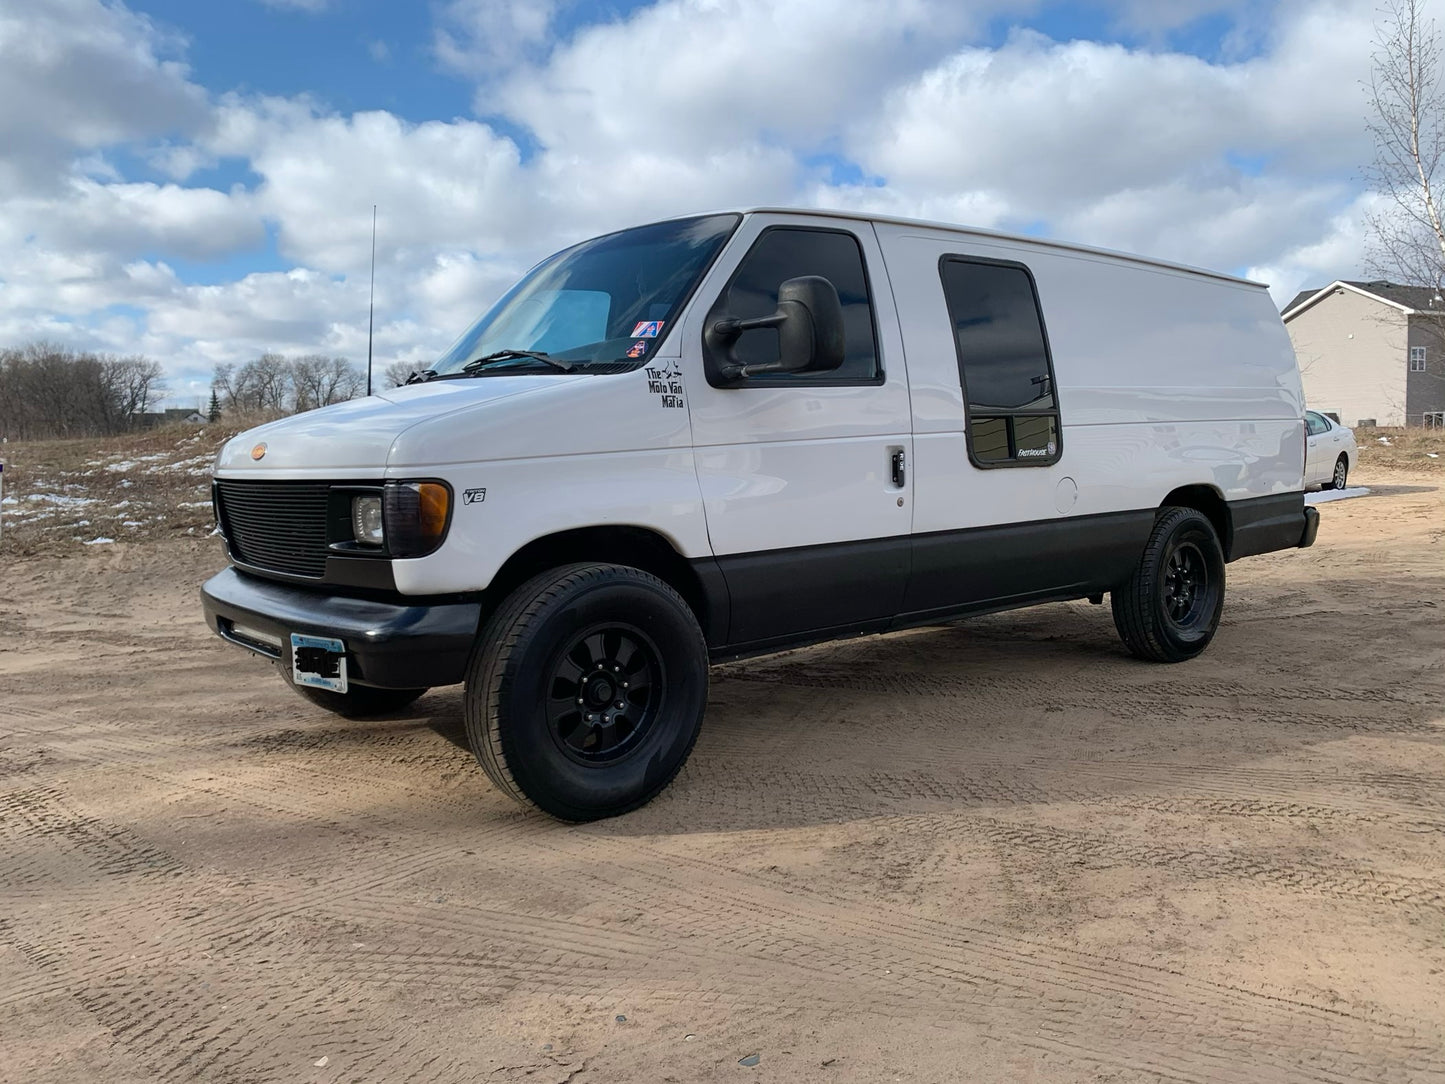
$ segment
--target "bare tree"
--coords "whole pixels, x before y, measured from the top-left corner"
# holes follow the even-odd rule
[[[1428,345],[1428,353],[1438,358],[1445,353],[1445,207],[1445,85],[1442,80],[1442,43],[1436,22],[1425,15],[1426,0],[1384,0],[1376,30],[1369,94],[1368,128],[1374,143],[1374,159],[1366,177],[1383,199],[1382,209],[1367,216],[1368,240],[1365,262],[1372,275],[1401,284],[1428,288],[1426,298],[1407,319],[1407,335],[1400,348]],[[1445,400],[1445,378],[1437,369],[1428,376],[1411,376],[1403,402],[1394,405],[1410,425],[1411,416],[1411,397],[1422,394],[1421,405]]]
[[[11,439],[36,439],[83,437],[113,434],[136,425],[142,414],[166,393],[159,364],[142,357],[115,357],[77,352],[42,342],[0,352],[0,433]]]
[[[404,362],[398,361],[387,366],[383,373],[383,377],[389,387],[403,386],[415,370],[414,366]]]
[[[1368,128],[1376,149],[1366,177],[1385,200],[1384,208],[1366,217],[1370,238],[1367,260],[1371,272],[1399,283],[1440,288],[1445,285],[1445,221],[1442,217],[1442,161],[1445,157],[1445,98],[1442,94],[1440,41],[1436,25],[1424,15],[1424,0],[1384,0],[1372,58]]]
[[[364,390],[366,375],[344,358],[307,355],[293,359],[290,363],[295,408],[298,412],[352,399]]]
[[[166,396],[167,388],[163,379],[163,371],[159,363],[140,356],[102,357],[103,375],[111,399],[125,424],[133,424],[137,416],[152,408]]]

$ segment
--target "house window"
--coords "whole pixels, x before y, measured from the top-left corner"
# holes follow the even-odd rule
[[[1423,346],[1409,347],[1409,371],[1414,372],[1422,372],[1426,371],[1426,347]]]

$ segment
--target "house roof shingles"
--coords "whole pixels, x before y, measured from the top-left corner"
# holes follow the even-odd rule
[[[1426,311],[1433,309],[1445,311],[1445,301],[1440,293],[1431,287],[1400,285],[1379,280],[1367,281],[1338,280],[1381,299],[1415,310]],[[1319,287],[1299,292],[1281,311],[1287,313],[1327,287]]]

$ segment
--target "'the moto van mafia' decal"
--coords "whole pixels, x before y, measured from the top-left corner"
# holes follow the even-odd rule
[[[680,409],[685,407],[679,362],[671,358],[666,362],[645,368],[649,392],[660,399],[663,408]]]

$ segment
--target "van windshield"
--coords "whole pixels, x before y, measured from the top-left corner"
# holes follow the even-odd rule
[[[670,331],[681,307],[739,221],[738,215],[717,215],[657,223],[589,240],[552,256],[533,269],[455,342],[424,376],[429,378],[527,372],[585,371],[605,365],[608,371],[641,366]]]

